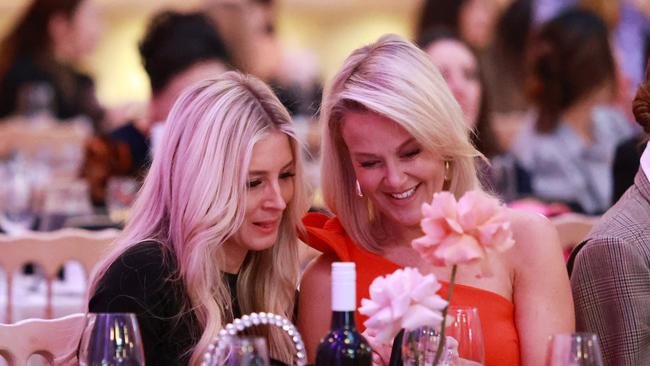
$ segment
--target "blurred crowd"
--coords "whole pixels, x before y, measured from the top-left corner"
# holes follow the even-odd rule
[[[483,184],[510,204],[550,215],[568,211],[599,215],[608,209],[633,182],[643,138],[631,115],[631,99],[643,76],[650,46],[650,6],[643,0],[432,0],[420,2],[411,37],[442,73],[473,130],[472,140],[485,157],[479,160]],[[85,133],[80,153],[66,152],[76,160],[77,176],[87,181],[94,206],[105,205],[106,188],[111,177],[144,178],[171,107],[180,92],[194,81],[236,69],[259,77],[270,85],[296,121],[307,152],[307,175],[312,185],[318,187],[319,129],[317,118],[323,85],[317,59],[307,50],[301,55],[286,53],[276,33],[276,3],[272,0],[208,0],[194,12],[163,10],[152,16],[137,48],[151,87],[151,96],[146,109],[135,116],[102,106],[98,101],[92,76],[80,70],[79,61],[91,52],[102,38],[101,13],[93,0],[32,0],[2,39],[0,46],[0,117],[5,128],[0,139],[2,161],[27,160],[16,135],[6,131],[50,128],[59,125],[80,125]],[[54,160],[52,151],[31,154],[43,160]],[[320,208],[317,188],[312,206]]]

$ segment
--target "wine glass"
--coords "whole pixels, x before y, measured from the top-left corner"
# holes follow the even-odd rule
[[[485,361],[484,345],[478,310],[472,307],[449,306],[448,315],[454,319],[445,326],[445,346],[436,366],[445,365],[482,365]],[[402,355],[403,365],[414,366],[433,366],[440,338],[440,332],[432,327],[422,327],[415,330],[405,332],[402,345]]]
[[[145,366],[145,361],[141,337],[136,316],[131,313],[88,313],[86,323],[81,339],[79,361],[81,366]]]
[[[485,364],[485,357],[484,344],[478,309],[474,307],[452,306],[449,309],[448,314],[454,318],[452,322],[447,326],[446,331],[447,339],[451,338],[454,339],[457,345],[457,354],[459,358],[457,364]]]
[[[223,338],[224,346],[224,350],[225,366],[270,366],[267,347],[265,339],[261,337],[241,337],[232,336]]]
[[[602,366],[603,362],[601,350],[598,338],[594,333],[574,333],[572,334],[559,334],[552,336],[549,340],[547,355],[547,366]]]
[[[440,336],[440,332],[432,327],[424,326],[411,331],[406,331],[403,337],[402,356],[403,366],[429,366],[433,365],[438,347]],[[439,360],[438,365],[450,365],[451,354],[445,350]],[[448,343],[446,348],[448,348]]]

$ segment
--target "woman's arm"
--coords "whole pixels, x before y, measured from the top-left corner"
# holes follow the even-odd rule
[[[299,300],[298,323],[298,327],[305,343],[309,364],[315,361],[316,350],[321,339],[329,331],[331,320],[331,265],[335,260],[333,256],[321,255],[310,263],[301,279]]]
[[[564,262],[557,232],[549,220],[540,215],[517,211],[513,213],[513,232],[516,243],[510,255],[514,270],[514,286],[515,320],[520,341],[520,352],[523,365],[540,365],[544,364],[549,336],[560,333],[572,333],[575,328],[574,310],[568,275]]]

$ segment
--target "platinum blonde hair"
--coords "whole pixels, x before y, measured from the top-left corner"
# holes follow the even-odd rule
[[[283,215],[276,243],[269,249],[248,253],[240,270],[237,286],[238,300],[242,314],[264,311],[292,318],[299,272],[297,228],[301,228],[301,219],[307,208],[307,193],[303,185],[300,147],[288,113],[268,86],[254,77],[228,71],[216,79],[202,81],[185,90],[174,105],[169,115],[161,145],[134,205],[122,236],[117,240],[115,249],[101,265],[92,278],[90,295],[97,291],[99,282],[111,264],[128,249],[146,240],[155,240],[177,261],[177,275],[169,281],[181,280],[189,300],[183,309],[194,313],[201,328],[201,337],[191,352],[190,365],[200,364],[203,355],[213,338],[224,325],[232,320],[232,306],[229,291],[221,272],[225,261],[221,245],[238,231],[244,221],[247,195],[248,169],[255,143],[271,132],[279,131],[289,136],[295,163],[294,194]],[[259,332],[267,336],[272,357],[290,363],[293,355],[292,342],[278,329],[264,329]]]
[[[470,141],[470,129],[465,122],[462,111],[437,68],[432,64],[425,53],[409,42],[395,35],[385,35],[374,43],[356,50],[348,57],[325,91],[321,113],[321,122],[323,127],[322,146],[322,190],[325,203],[336,214],[346,231],[354,241],[366,249],[376,253],[382,252],[371,232],[371,225],[376,216],[367,197],[359,198],[355,192],[355,175],[349,152],[341,133],[341,126],[347,112],[370,111],[391,119],[412,135],[422,147],[450,161],[449,190],[458,196],[469,190],[480,188],[475,165],[475,158],[481,155]]]

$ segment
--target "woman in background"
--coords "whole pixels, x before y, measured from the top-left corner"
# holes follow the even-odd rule
[[[308,214],[304,220],[308,233],[306,242],[323,253],[306,271],[301,282],[299,327],[306,343],[309,359],[313,360],[318,342],[328,329],[330,310],[329,294],[331,262],[336,261],[354,261],[357,267],[357,301],[369,297],[368,287],[375,278],[408,266],[443,279],[449,279],[451,267],[435,267],[423,260],[411,246],[412,240],[423,235],[420,225],[422,204],[431,200],[434,193],[447,189],[458,198],[469,190],[481,190],[474,161],[481,155],[470,142],[470,126],[443,78],[424,52],[398,36],[385,36],[376,42],[352,52],[329,86],[322,103],[323,149],[322,184],[325,203],[338,217],[332,218],[316,213]],[[493,276],[478,278],[472,270],[459,270],[451,304],[478,307],[485,341],[486,365],[540,364],[544,360],[547,338],[552,334],[573,331],[573,310],[568,280],[556,232],[547,220],[538,215],[509,210],[516,245],[512,250],[496,255],[492,264]],[[363,318],[357,312],[357,325],[363,330]],[[447,282],[442,282],[442,296],[446,296]]]
[[[252,312],[271,312],[293,319],[296,287],[299,275],[297,229],[307,206],[302,179],[302,167],[299,148],[288,113],[268,87],[256,78],[229,71],[215,80],[202,81],[183,92],[170,112],[161,145],[132,210],[127,225],[113,252],[100,266],[91,283],[89,307],[90,312],[135,312],[143,334],[146,362],[152,365],[175,364],[199,365],[210,343],[219,330],[233,319]],[[290,364],[294,352],[292,342],[278,329],[265,328],[258,331],[266,336],[272,358]]]
[[[0,45],[0,118],[13,114],[22,114],[27,115],[38,112],[47,112],[59,119],[67,119],[81,115],[91,118],[95,123],[99,123],[103,116],[103,111],[99,106],[94,93],[94,84],[91,78],[76,69],[78,61],[84,56],[93,51],[100,35],[99,16],[94,0],[33,0]]]
[[[532,52],[531,71],[528,82],[529,93],[536,110],[536,116],[518,133],[512,148],[512,153],[531,177],[532,194],[540,199],[568,204],[575,211],[591,214],[600,214],[608,208],[611,202],[612,180],[612,162],[616,145],[633,133],[632,127],[623,116],[610,106],[616,101],[617,87],[615,65],[609,42],[607,28],[599,17],[588,11],[573,9],[561,14],[544,25],[537,35],[531,47]]]
[[[420,15],[416,28],[416,39],[419,39],[433,29],[442,27],[447,28],[472,47],[475,51],[481,51],[487,48],[491,43],[500,10],[499,1],[493,0],[425,0],[419,13]]]
[[[501,199],[507,202],[516,199],[522,193],[530,193],[530,183],[527,175],[510,155],[504,154],[493,129],[490,110],[488,92],[481,66],[476,55],[467,44],[445,29],[438,29],[427,33],[417,42],[427,54],[432,62],[440,71],[464,113],[466,122],[472,131],[470,135],[473,144],[490,162],[483,159],[477,159],[480,180],[484,189],[497,193]]]

